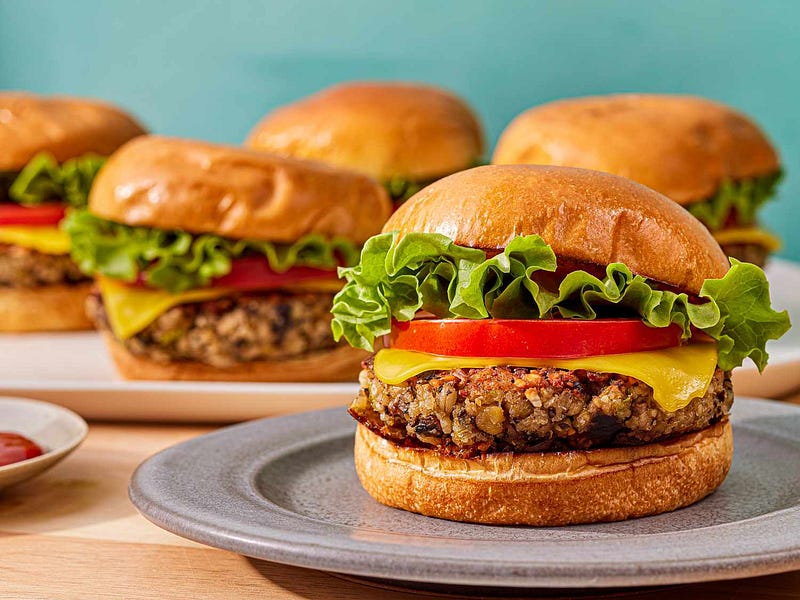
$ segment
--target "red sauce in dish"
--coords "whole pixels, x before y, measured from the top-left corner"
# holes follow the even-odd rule
[[[15,433],[0,432],[0,467],[37,457],[43,454],[43,450],[37,444],[25,437]]]

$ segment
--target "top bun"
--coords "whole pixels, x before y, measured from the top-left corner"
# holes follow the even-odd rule
[[[112,155],[94,181],[89,198],[89,211],[101,217],[129,225],[183,230],[195,233],[213,233],[224,237],[291,243],[305,235],[316,233],[329,237],[343,236],[359,244],[377,232],[391,213],[391,204],[384,188],[368,177],[308,161],[301,161],[255,151],[197,141],[151,136],[143,136],[133,140]]]
[[[112,105],[89,99],[54,96],[48,97],[19,92],[0,92],[0,171],[19,171],[38,153],[47,152],[60,162],[88,153],[107,156],[127,141],[146,132],[142,126],[130,116]]]
[[[665,197],[635,182],[610,174],[574,168],[526,165],[479,167],[449,176],[428,186],[403,205],[384,226],[384,231],[441,233],[460,245],[484,249],[502,249],[517,235],[538,234],[552,247],[557,256],[604,266],[614,262],[623,262],[635,273],[691,293],[698,293],[705,279],[723,277],[729,268],[728,261],[708,230],[687,211]]]
[[[314,159],[359,171],[381,180],[388,180],[395,177],[420,181],[436,178],[473,166],[485,153],[483,134],[478,120],[467,104],[451,93],[431,86],[405,83],[363,83],[336,85],[268,114],[252,131],[246,143],[249,147],[297,157]]]
[[[780,168],[778,155],[763,132],[747,117],[725,105],[698,97],[665,95],[637,95],[632,94],[562,100],[533,108],[516,117],[501,135],[492,160],[493,164],[544,164],[579,167],[612,173],[632,179],[664,194],[683,205],[705,200],[714,195],[723,181],[773,174]]]

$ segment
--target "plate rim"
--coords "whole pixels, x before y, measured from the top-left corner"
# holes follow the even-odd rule
[[[594,561],[576,577],[574,563],[557,566],[551,562],[526,560],[520,561],[503,560],[503,571],[515,570],[519,573],[503,578],[489,571],[478,574],[471,571],[469,581],[464,580],[464,561],[454,557],[436,558],[438,574],[420,568],[431,563],[431,557],[392,554],[379,544],[369,551],[370,557],[381,556],[384,560],[383,570],[377,568],[374,562],[364,560],[365,551],[359,548],[336,546],[340,538],[305,532],[294,532],[290,542],[281,539],[287,528],[265,521],[259,523],[257,538],[240,535],[173,508],[163,506],[148,496],[146,479],[148,471],[170,457],[176,448],[214,437],[227,437],[238,428],[275,428],[276,421],[304,421],[322,418],[341,409],[327,410],[241,424],[219,430],[166,450],[145,461],[134,473],[129,489],[130,499],[145,517],[166,530],[201,543],[265,560],[358,576],[427,583],[496,586],[522,588],[539,587],[558,588],[654,585],[730,579],[781,572],[800,567],[800,535],[794,547],[722,557],[709,557],[688,561],[680,559],[642,561],[621,567],[617,561]],[[258,461],[251,460],[246,472],[255,474],[273,457],[282,456],[302,447],[342,436],[338,424],[325,433],[315,431],[313,435],[290,446],[270,447],[259,455]],[[748,526],[763,528],[763,520],[777,522],[800,512],[800,502],[794,506],[738,521],[699,528],[691,531]],[[775,401],[738,398],[738,404],[756,402],[780,413],[795,409]],[[276,509],[297,519],[314,520],[273,504],[268,511],[274,514]],[[641,535],[661,538],[687,535],[684,530]],[[614,543],[616,537],[568,543]],[[257,495],[251,481],[241,482],[251,494]],[[403,564],[401,573],[390,562],[399,558]],[[643,568],[650,569],[658,564],[658,572],[639,573]],[[602,573],[613,565],[615,574]]]

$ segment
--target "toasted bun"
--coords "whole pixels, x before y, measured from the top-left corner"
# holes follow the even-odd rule
[[[419,84],[379,82],[337,85],[270,113],[251,132],[246,142],[249,147],[302,158],[309,158],[356,170],[382,180],[400,177],[415,180],[433,179],[473,166],[485,153],[483,134],[479,121],[468,105],[455,95],[438,88]]]
[[[563,452],[489,455],[478,459],[457,459],[426,450],[403,448],[380,437],[359,424],[355,444],[355,465],[358,476],[367,492],[382,504],[443,519],[490,524],[548,526],[621,520],[666,512],[692,504],[712,493],[723,481],[731,465],[733,445],[730,423],[725,422],[668,442],[632,447]]]
[[[604,266],[614,262],[624,262],[633,272],[693,293],[698,293],[705,279],[723,277],[730,265],[709,231],[687,211],[665,197],[635,182],[610,174],[574,168],[524,165],[478,167],[452,175],[428,186],[403,205],[384,226],[384,231],[441,233],[460,245],[486,249],[502,249],[517,235],[538,234],[550,245],[558,256]]]
[[[366,176],[308,161],[301,161],[255,151],[197,141],[150,136],[143,136],[128,143],[112,156],[98,175],[92,187],[89,202],[90,211],[101,217],[130,225],[184,230],[195,233],[211,233],[231,238],[292,242],[305,235],[317,233],[327,236],[342,236],[359,243],[376,234],[391,212],[391,203],[383,187]]]
[[[93,153],[105,156],[110,154],[127,141],[146,132],[144,128],[130,116],[112,105],[93,100],[58,96],[48,97],[18,92],[0,92],[0,171],[19,171],[39,152],[48,152],[59,162],[88,153]]]
[[[501,135],[492,162],[496,164],[543,164],[578,167],[608,172],[632,179],[664,194],[683,205],[704,200],[715,194],[723,180],[735,180],[774,173],[780,169],[778,154],[760,128],[744,115],[720,103],[692,96],[646,95],[616,95],[558,101],[531,109],[518,116]]]
[[[94,328],[85,313],[85,301],[92,287],[91,283],[75,285],[52,285],[33,288],[0,288],[0,332],[21,332],[83,330]]]
[[[337,382],[354,381],[359,373],[361,363],[369,354],[346,345],[341,345],[331,350],[323,351],[299,358],[277,361],[255,361],[243,363],[231,368],[221,368],[194,361],[180,361],[164,364],[136,356],[131,353],[109,333],[104,333],[103,337],[119,372],[125,379],[140,380],[236,381],[249,382]]]

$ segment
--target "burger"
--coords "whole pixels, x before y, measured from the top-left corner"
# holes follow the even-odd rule
[[[382,182],[396,206],[433,181],[452,173],[472,167],[481,162],[485,151],[482,129],[477,117],[465,102],[450,92],[428,85],[392,82],[355,82],[334,86],[270,113],[252,130],[246,142],[249,147],[305,159],[313,159],[364,173]]]
[[[769,254],[779,248],[780,241],[760,226],[757,212],[775,193],[781,174],[780,162],[776,151],[762,130],[744,115],[725,105],[698,97],[665,95],[614,95],[557,101],[530,109],[517,117],[501,135],[493,157],[493,164],[543,164],[578,167],[609,172],[635,180],[673,199],[708,227],[727,255],[762,266]]]
[[[321,165],[238,148],[187,140],[145,136],[131,141],[111,156],[93,184],[87,209],[72,211],[63,224],[72,241],[72,258],[84,273],[95,277],[97,288],[87,301],[89,316],[101,332],[122,375],[132,379],[278,381],[345,381],[355,376],[365,353],[334,341],[330,329],[332,298],[341,285],[335,269],[357,262],[360,244],[378,231],[392,208],[383,188],[366,176]]]
[[[728,417],[734,397],[729,372],[749,356],[760,369],[767,363],[766,341],[781,336],[789,327],[788,315],[771,309],[768,284],[758,266],[726,258],[708,231],[678,205],[644,186],[611,174],[573,168],[518,165],[480,167],[447,177],[420,192],[391,217],[381,233],[365,243],[358,266],[340,270],[347,283],[334,300],[332,331],[355,347],[369,349],[385,335],[384,347],[362,364],[359,393],[348,410],[358,422],[355,444],[355,468],[366,491],[383,504],[439,518],[489,524],[557,525],[619,520],[665,512],[697,502],[723,482],[732,461],[732,435]]]
[[[57,228],[68,207],[79,207],[85,205],[91,183],[107,155],[132,138],[144,133],[144,129],[130,116],[113,106],[92,100],[64,97],[49,97],[17,92],[0,92],[0,332],[15,332],[86,329],[90,327],[83,308],[91,283],[69,257],[69,238]]]

